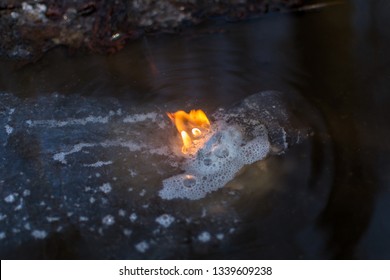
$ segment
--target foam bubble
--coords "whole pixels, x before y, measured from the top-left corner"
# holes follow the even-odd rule
[[[36,239],[43,239],[47,237],[47,232],[43,230],[33,230],[31,233],[32,236]]]
[[[115,113],[110,113],[109,115],[105,116],[87,116],[86,118],[78,119],[70,118],[72,119],[60,120],[53,120],[55,119],[47,120],[30,120],[26,121],[27,125],[30,127],[37,127],[41,126],[51,128],[59,128],[68,126],[81,125],[85,125],[91,123],[95,124],[98,123],[103,124],[107,124],[109,120]]]
[[[98,188],[103,192],[107,194],[107,193],[111,192],[112,188],[110,183],[104,183],[103,185]]]
[[[145,253],[149,248],[149,244],[145,241],[143,241],[135,245],[136,250],[140,252],[141,253]]]
[[[92,164],[84,164],[84,166],[89,167],[101,167],[105,165],[109,165],[113,163],[112,161],[98,161]]]
[[[136,221],[138,217],[136,213],[132,213],[129,217],[129,218],[131,222],[135,222]]]
[[[8,125],[5,125],[5,128],[6,132],[8,135],[12,133],[14,129],[14,128]]]
[[[10,194],[4,198],[4,201],[8,203],[13,203],[16,199],[17,194],[15,193],[11,194]]]
[[[124,118],[123,121],[125,123],[133,123],[142,122],[148,120],[155,121],[158,113],[152,112],[151,113],[139,114],[130,115]]]
[[[216,234],[216,238],[219,240],[223,240],[224,238],[224,234],[222,233],[218,233],[220,234]]]
[[[107,216],[103,217],[102,222],[104,225],[109,226],[113,225],[115,222],[115,220],[113,216],[111,215],[105,215]]]
[[[46,217],[46,219],[49,223],[56,222],[60,220],[60,217],[57,217],[50,216]]]
[[[267,134],[266,129],[260,124],[254,127],[251,140],[244,139],[244,134],[238,126],[219,122],[216,131],[199,151],[192,157],[188,158],[184,165],[185,173],[168,178],[163,181],[163,188],[159,194],[161,198],[169,200],[176,198],[182,198],[194,200],[200,199],[204,197],[209,193],[220,189],[230,181],[244,165],[253,163],[266,157],[270,150],[270,145]]]
[[[128,237],[129,236],[132,234],[132,230],[126,228],[124,229],[123,230],[123,234]]]
[[[172,216],[168,214],[164,214],[156,218],[156,222],[165,228],[168,228],[175,220],[176,219]]]
[[[211,236],[210,233],[206,232],[203,232],[198,235],[198,240],[204,243],[209,242],[211,240]]]
[[[25,197],[30,195],[31,193],[32,192],[28,189],[25,189],[23,192],[23,196],[25,196]]]
[[[89,218],[84,216],[80,216],[79,219],[80,222],[85,222],[89,221]]]

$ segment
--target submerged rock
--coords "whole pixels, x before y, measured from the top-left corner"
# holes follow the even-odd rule
[[[161,108],[162,112],[156,111],[155,107],[134,107],[109,99],[97,99],[55,94],[35,99],[20,99],[10,94],[0,94],[0,195],[3,201],[0,205],[0,223],[1,231],[0,254],[2,258],[187,258],[224,251],[240,226],[242,215],[234,206],[248,190],[244,188],[223,187],[243,166],[265,158],[269,154],[282,153],[291,145],[299,142],[306,133],[303,125],[295,122],[285,95],[272,91],[256,94],[229,109],[217,111],[213,116],[213,121],[222,125],[205,146],[191,162],[174,152],[172,138],[176,132],[163,112],[173,108]],[[201,187],[207,189],[195,201],[174,198],[190,198],[179,189],[171,190],[168,201],[165,179],[179,177],[183,170],[193,176],[203,175],[212,179],[222,176],[216,189],[209,181],[201,182]],[[212,160],[222,160],[220,167],[206,166],[199,172],[198,160],[204,164],[206,155]],[[182,188],[190,189],[200,181],[187,179]],[[227,174],[220,174],[221,169],[231,164],[235,164]],[[215,147],[215,143],[225,143],[223,147]]]

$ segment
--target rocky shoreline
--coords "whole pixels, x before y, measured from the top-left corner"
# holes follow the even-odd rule
[[[74,49],[84,49],[95,52],[110,53],[120,50],[126,42],[152,32],[179,32],[184,26],[200,24],[215,16],[222,16],[229,20],[241,20],[256,15],[272,12],[286,11],[301,6],[305,0],[212,0],[208,1],[194,0],[134,0],[130,1],[120,0],[111,1],[105,0],[45,0],[41,1],[25,0],[0,0],[0,57],[6,57],[14,59],[33,59],[39,57],[48,50],[56,46],[64,46]]]

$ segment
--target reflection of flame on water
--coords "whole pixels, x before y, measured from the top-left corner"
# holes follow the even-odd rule
[[[201,142],[205,135],[210,129],[210,123],[205,113],[201,110],[192,110],[188,113],[181,110],[174,113],[166,113],[175,125],[177,129],[181,136],[183,144],[182,149],[182,153],[186,154],[190,153],[194,146],[198,146],[199,142]]]

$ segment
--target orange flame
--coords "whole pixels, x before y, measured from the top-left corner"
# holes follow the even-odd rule
[[[183,144],[182,149],[183,154],[187,154],[190,149],[193,145],[196,140],[200,138],[208,131],[210,127],[210,123],[205,113],[201,110],[192,110],[188,113],[181,110],[174,113],[167,113],[168,117],[172,120],[181,136]]]

